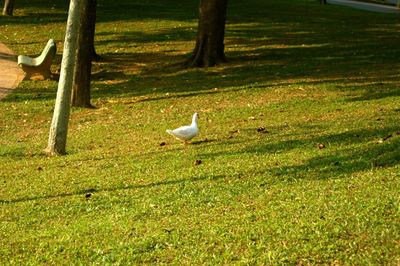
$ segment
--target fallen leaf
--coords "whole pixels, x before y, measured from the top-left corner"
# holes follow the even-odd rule
[[[389,134],[389,135],[383,138],[383,141],[385,141],[393,136],[391,135],[393,134]]]
[[[262,133],[267,133],[270,131],[267,131],[265,127],[258,127],[257,130],[257,132]]]

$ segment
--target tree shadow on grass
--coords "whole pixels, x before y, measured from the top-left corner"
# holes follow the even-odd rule
[[[104,31],[98,30],[97,35],[102,38],[95,45],[112,49],[121,48],[124,52],[108,52],[102,55],[106,60],[96,66],[109,72],[108,79],[104,79],[99,82],[94,78],[93,98],[149,96],[154,94],[154,87],[159,92],[195,95],[211,88],[236,88],[257,83],[263,84],[267,87],[279,82],[294,84],[300,80],[313,79],[318,84],[337,80],[339,91],[349,85],[347,78],[357,76],[356,84],[374,83],[384,80],[389,73],[394,73],[400,56],[400,51],[397,44],[398,36],[396,27],[381,16],[372,14],[367,17],[353,15],[360,11],[351,11],[341,14],[317,6],[313,9],[310,4],[301,3],[291,6],[278,3],[254,1],[245,9],[238,3],[232,3],[229,8],[226,35],[226,53],[229,60],[227,64],[211,69],[186,69],[180,64],[186,60],[190,51],[182,51],[173,46],[175,42],[194,42],[195,28],[185,26],[168,29],[162,27],[160,31],[143,32],[130,28],[118,28],[117,32]],[[197,8],[195,3],[185,4],[178,2],[130,2],[118,3],[99,1],[99,21],[116,20],[145,22],[148,18],[162,20],[169,16],[173,20],[191,22],[197,18]],[[164,46],[163,51],[135,52],[143,47],[149,48],[152,44]],[[307,19],[300,19],[293,15],[305,11],[309,15]],[[387,95],[399,96],[396,88],[390,87]],[[360,99],[376,99],[381,92],[377,92]],[[184,15],[184,13],[193,9],[193,14]],[[271,9],[277,11],[266,14],[266,10]],[[260,15],[254,18],[254,11]],[[126,10],[137,11],[131,13]]]
[[[119,1],[97,0],[97,22],[109,22],[118,21],[154,19],[185,21],[197,18],[197,3],[190,1],[184,3],[177,0],[164,1],[160,0],[146,1]],[[9,25],[16,24],[22,25],[33,24],[38,26],[50,23],[55,23],[66,22],[68,13],[69,1],[59,1],[38,0],[34,1],[21,1],[16,4],[14,8],[14,16],[0,16],[0,23]]]
[[[383,77],[369,78],[359,82],[359,84],[352,84],[348,81],[351,84],[345,85],[340,85],[336,87],[336,89],[348,93],[348,101],[364,101],[375,100],[393,97],[399,97],[400,93],[399,76],[395,76],[391,77]]]
[[[94,193],[113,192],[129,190],[148,189],[161,186],[170,186],[188,183],[222,179],[226,176],[211,176],[213,177],[203,175],[195,177],[179,179],[175,180],[168,180],[150,183],[148,184],[132,185],[108,188],[89,188],[68,193],[61,193],[53,195],[34,196],[30,197],[26,197],[15,199],[0,199],[0,204],[10,204],[22,202],[26,202],[40,200],[44,200],[56,198],[63,198],[68,197],[79,196],[90,198],[93,192]]]
[[[385,168],[395,166],[400,163],[400,143],[398,140],[390,143],[378,144],[371,144],[371,146],[367,148],[357,149],[350,149],[338,152],[334,152],[327,155],[323,155],[309,159],[299,165],[284,166],[282,167],[278,166],[267,170],[274,175],[280,177],[287,177],[291,179],[327,179],[355,173],[376,168]]]
[[[280,40],[275,40],[275,44],[271,44],[271,41],[265,41],[263,45],[256,41],[248,39],[246,51],[227,51],[228,63],[213,69],[185,69],[182,64],[189,56],[182,53],[178,55],[173,52],[110,54],[104,56],[114,59],[109,61],[109,67],[123,71],[128,71],[126,82],[107,90],[103,90],[104,94],[100,93],[96,94],[97,97],[118,96],[119,92],[121,97],[142,96],[153,94],[152,88],[156,88],[162,92],[181,93],[188,92],[192,93],[212,88],[228,88],[245,86],[257,83],[272,86],[283,81],[287,84],[298,84],[307,79],[314,80],[314,84],[323,84],[331,81],[338,84],[337,89],[342,90],[350,90],[356,86],[364,89],[366,95],[358,100],[370,100],[382,97],[398,96],[399,92],[398,88],[394,87],[399,78],[393,75],[390,79],[394,82],[389,84],[385,91],[376,91],[372,92],[376,84],[380,82],[387,82],[387,75],[395,73],[393,67],[389,67],[394,63],[393,59],[387,56],[382,60],[379,54],[370,56],[374,52],[368,49],[360,53],[361,44],[341,48],[341,42],[334,42],[308,47],[303,47],[300,42],[292,47],[288,46],[287,42],[282,44],[283,48],[275,48],[274,45],[279,45]],[[383,62],[371,69],[369,65],[379,60]],[[272,46],[267,48],[253,47],[253,46]],[[353,55],[356,50],[359,54]],[[234,39],[231,45],[235,45]]]
[[[385,127],[387,128],[365,129],[354,130],[335,134],[329,134],[322,136],[310,137],[303,139],[290,139],[272,143],[262,144],[259,140],[255,141],[248,140],[247,142],[255,142],[242,149],[237,151],[210,153],[202,154],[201,157],[216,160],[218,156],[237,155],[249,153],[260,154],[275,154],[288,152],[294,150],[310,150],[310,148],[318,150],[318,143],[325,144],[320,148],[320,152],[317,156],[307,159],[299,164],[282,166],[280,162],[275,168],[263,169],[263,172],[269,172],[276,176],[288,178],[322,179],[336,177],[346,174],[350,174],[378,167],[389,167],[398,165],[400,162],[400,127]]]
[[[131,47],[140,48],[140,46],[148,44],[153,44],[155,48],[160,45],[164,43],[180,41],[191,41],[195,39],[196,35],[195,31],[191,27],[181,27],[180,28],[157,30],[159,31],[152,31],[146,32],[138,30],[134,30],[115,32],[106,32],[104,31],[97,33],[96,37],[103,40],[96,41],[96,45],[112,46],[114,47],[127,48]],[[171,50],[175,49],[171,45]]]
[[[17,13],[13,16],[0,16],[0,24],[9,25],[15,25],[22,26],[27,28],[33,24],[37,26],[43,25],[51,23],[61,23],[66,22],[67,18],[67,9],[63,12],[59,12],[55,13],[54,11],[50,11],[46,12],[47,11],[33,12],[26,12],[22,15]]]

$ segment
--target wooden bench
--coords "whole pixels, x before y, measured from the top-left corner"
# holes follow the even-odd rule
[[[56,54],[56,44],[54,40],[50,39],[44,49],[40,56],[36,57],[37,58],[32,58],[28,56],[20,55],[18,57],[18,64],[23,70],[26,74],[25,78],[29,78],[38,74],[42,75],[45,80],[51,78],[52,74],[50,70],[50,67],[54,58]]]

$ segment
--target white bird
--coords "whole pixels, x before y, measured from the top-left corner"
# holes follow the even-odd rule
[[[198,135],[199,131],[198,124],[198,120],[199,116],[198,113],[194,113],[191,125],[188,125],[177,128],[173,130],[171,130],[167,129],[166,132],[179,140],[184,141],[186,145],[191,139]]]

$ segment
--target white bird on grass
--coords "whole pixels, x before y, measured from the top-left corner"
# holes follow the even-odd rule
[[[198,135],[199,131],[198,124],[198,120],[199,116],[198,113],[194,113],[191,125],[188,125],[177,128],[173,130],[171,130],[167,129],[166,132],[179,140],[184,141],[185,145],[186,144],[193,138]]]

